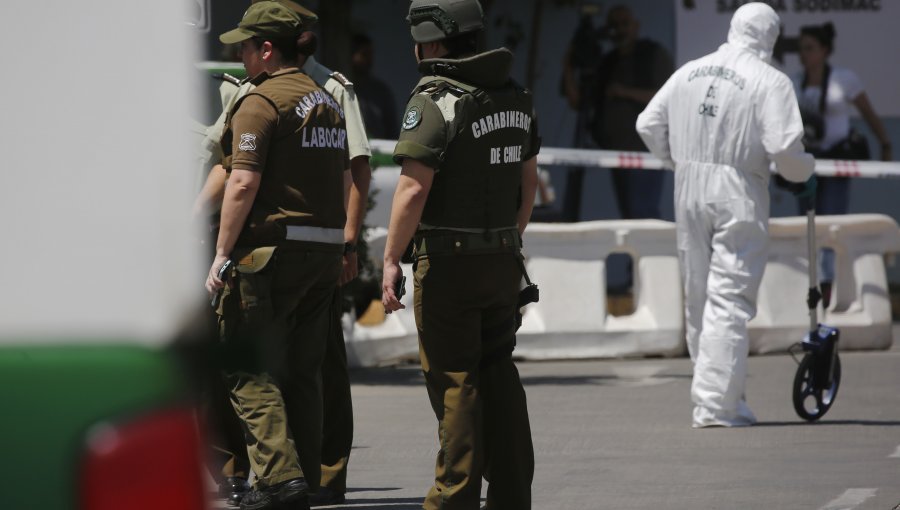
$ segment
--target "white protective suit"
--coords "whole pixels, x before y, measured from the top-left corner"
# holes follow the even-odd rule
[[[802,147],[803,125],[790,79],[768,63],[781,25],[777,13],[765,3],[750,3],[735,11],[727,41],[718,51],[688,63],[676,71],[639,116],[635,127],[654,155],[675,166],[675,206],[678,247],[686,298],[687,344],[695,368],[692,385],[693,427],[752,425],[756,420],[743,398],[749,345],[747,323],[755,316],[757,291],[767,262],[770,161],[786,179],[801,183],[812,175],[815,160]]]

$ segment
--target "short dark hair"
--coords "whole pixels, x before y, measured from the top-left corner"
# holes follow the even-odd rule
[[[310,31],[307,31],[302,33],[296,42],[296,45],[298,53],[308,57],[314,55],[317,50],[317,37],[315,33]]]
[[[256,48],[260,48],[266,41],[270,42],[274,49],[278,50],[285,63],[297,61],[298,55],[298,41],[297,37],[281,37],[277,38],[269,37],[257,36],[251,38]]]
[[[836,32],[834,26],[830,21],[822,25],[809,25],[801,27],[800,34],[802,36],[808,36],[815,39],[831,53],[834,51],[834,40],[836,36]]]

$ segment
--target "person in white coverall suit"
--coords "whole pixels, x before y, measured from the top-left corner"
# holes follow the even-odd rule
[[[635,127],[653,154],[674,167],[677,240],[686,297],[687,344],[695,368],[691,391],[694,427],[752,425],[756,420],[744,398],[749,346],[747,322],[755,316],[757,293],[767,259],[769,203],[768,186],[771,162],[787,180],[800,183],[798,195],[808,194],[815,186],[813,157],[803,151],[803,127],[793,87],[788,77],[768,63],[781,25],[777,13],[765,3],[749,3],[738,9],[733,17],[727,43],[713,53],[686,64],[674,73],[639,116]]]

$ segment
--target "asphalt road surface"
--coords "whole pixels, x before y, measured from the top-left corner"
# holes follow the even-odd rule
[[[808,425],[797,417],[791,403],[791,389],[796,366],[788,354],[750,358],[747,397],[760,422],[752,428],[693,430],[690,425],[690,362],[686,359],[652,359],[524,363],[518,364],[527,391],[536,458],[533,498],[535,510],[598,509],[810,509],[814,510],[895,509],[900,500],[900,347],[889,351],[842,353],[843,379],[835,404],[820,422]],[[348,502],[330,509],[418,509],[433,477],[437,427],[418,366],[353,371],[351,375],[356,419],[355,445],[350,461]]]

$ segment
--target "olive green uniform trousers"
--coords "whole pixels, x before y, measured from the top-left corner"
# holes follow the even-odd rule
[[[430,401],[438,421],[440,448],[437,458],[434,484],[423,503],[426,510],[475,510],[479,509],[482,477],[488,481],[487,506],[489,510],[527,510],[531,508],[531,486],[534,468],[534,457],[525,393],[511,355],[515,340],[515,315],[522,272],[512,250],[499,253],[427,255],[416,262],[414,307],[420,342],[420,355]]]
[[[338,245],[314,245],[310,243],[290,243],[290,247],[279,247],[272,258],[262,268],[254,261],[247,263],[240,261],[231,283],[224,291],[220,311],[220,334],[227,349],[226,383],[230,391],[232,404],[243,425],[250,463],[260,485],[265,486],[304,476],[313,490],[318,481],[322,431],[322,400],[320,370],[331,325],[331,305],[341,267],[340,260],[342,248]],[[315,459],[315,473],[302,472],[297,448],[303,450],[304,457]],[[254,266],[251,272],[241,272],[244,265]],[[295,444],[295,437],[303,440]]]
[[[353,438],[353,412],[345,342],[341,320],[343,313],[341,290],[337,288],[332,304],[332,320],[325,357],[321,368],[324,406],[323,436],[321,458],[321,487],[326,487],[337,493],[346,493],[347,469]]]
[[[212,440],[212,452],[211,467],[212,473],[217,483],[221,483],[227,478],[234,477],[248,479],[250,474],[250,466],[247,454],[243,430],[240,420],[237,416],[231,403],[230,392],[225,385],[221,373],[217,371],[211,379],[207,391],[204,414],[206,428]]]
[[[321,485],[341,494],[346,492],[347,469],[353,436],[353,413],[346,350],[341,322],[342,312],[341,292],[338,287],[334,294],[331,311],[332,315],[324,360],[321,369],[323,400],[323,435],[321,443]],[[210,400],[211,413],[216,424],[217,439],[214,449],[216,453],[216,466],[222,478],[233,477],[249,478],[249,462],[241,423],[231,404],[228,390],[224,386],[220,389],[215,387]],[[308,475],[316,472],[315,464],[317,457],[308,447],[304,448],[305,439],[300,437],[298,446],[302,471]]]

